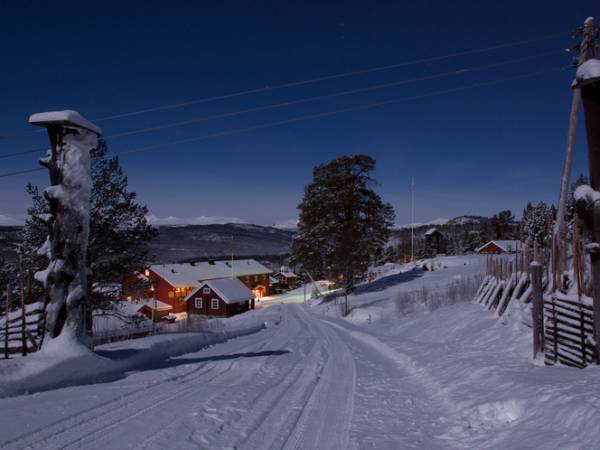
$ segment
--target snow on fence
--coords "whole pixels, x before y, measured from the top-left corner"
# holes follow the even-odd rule
[[[507,311],[508,307],[511,302],[530,303],[531,290],[526,253],[519,253],[514,255],[514,259],[510,256],[488,257],[486,264],[486,275],[475,296],[475,302],[481,304],[488,310],[495,312],[496,317],[500,317]]]
[[[21,308],[9,312],[0,317],[0,341],[4,351],[4,357],[8,358],[10,354],[20,353],[25,354],[36,351],[39,345],[41,334],[41,322],[44,306],[42,302],[37,302],[25,305],[25,316]],[[25,334],[25,339],[23,343],[23,334]]]
[[[518,304],[526,310],[530,319],[523,322],[532,327],[534,335],[534,357],[538,352],[543,352],[545,365],[563,364],[572,367],[583,368],[590,364],[597,364],[600,360],[594,341],[593,308],[593,301],[590,296],[590,287],[585,287],[585,265],[583,247],[576,232],[573,260],[573,270],[561,279],[550,270],[551,259],[540,254],[534,259],[542,261],[534,271],[527,252],[510,256],[489,257],[486,266],[486,275],[475,296],[474,301],[494,313],[498,319],[507,313],[514,304]],[[539,289],[537,294],[534,281],[538,283]]]
[[[568,295],[556,292],[544,296],[543,304],[545,327],[544,337],[545,341],[543,346],[545,355],[545,364],[550,365],[560,362],[565,365],[581,368],[594,363],[598,360],[593,343],[593,313],[592,298],[582,295],[580,300],[576,295]]]

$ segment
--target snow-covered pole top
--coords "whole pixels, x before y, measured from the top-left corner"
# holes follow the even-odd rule
[[[577,69],[575,81],[573,83],[573,87],[581,87],[588,84],[593,83],[600,80],[600,60],[596,59],[589,59],[581,65]]]
[[[102,134],[101,129],[80,115],[77,111],[71,110],[65,110],[61,111],[54,111],[38,113],[31,115],[29,119],[29,124],[45,127],[53,125],[61,125],[71,127],[81,128],[92,132],[98,135]]]

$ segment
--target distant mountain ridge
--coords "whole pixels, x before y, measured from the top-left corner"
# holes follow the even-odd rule
[[[290,253],[294,231],[266,226],[241,223],[226,223],[228,224],[158,226],[159,235],[150,244],[151,263],[167,263],[188,260],[212,258],[231,258],[232,249],[235,257],[270,255],[285,255]],[[19,233],[22,227],[14,226],[0,226],[0,255],[13,261],[16,257],[15,249],[20,241]]]

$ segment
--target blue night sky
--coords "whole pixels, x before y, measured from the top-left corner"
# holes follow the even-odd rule
[[[19,134],[0,140],[0,155],[47,146],[44,133],[32,133],[26,119],[33,112],[74,108],[90,119],[204,98],[551,35],[556,37],[515,47],[222,100],[124,118],[97,122],[106,135],[250,108],[543,54],[540,58],[462,74],[125,137],[106,138],[112,153],[335,110],[538,72],[535,76],[478,88],[332,116],[126,155],[120,159],[133,188],[155,217],[226,216],[269,225],[296,217],[304,185],[310,181],[313,167],[345,154],[366,153],[376,158],[380,194],[395,207],[398,223],[410,222],[410,177],[416,178],[416,221],[468,214],[490,215],[502,209],[511,209],[518,217],[527,201],[556,201],[562,168],[574,71],[566,68],[573,56],[560,51],[576,42],[567,33],[598,12],[597,2],[475,2],[422,1],[416,2],[218,2],[218,8],[206,2],[63,2],[3,1],[0,28],[2,47],[0,134]],[[45,171],[0,179],[0,222],[21,221],[29,202],[23,188],[29,180],[43,187],[49,183]],[[0,173],[37,167],[35,154],[0,160]],[[574,173],[587,172],[584,133],[580,126]]]

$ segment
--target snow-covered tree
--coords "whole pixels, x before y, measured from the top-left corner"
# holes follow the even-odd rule
[[[146,218],[148,211],[146,206],[138,203],[136,193],[128,190],[128,179],[124,174],[117,157],[106,158],[108,150],[105,140],[100,139],[97,148],[92,151],[92,186],[90,220],[90,239],[88,249],[88,264],[92,273],[90,279],[92,289],[90,294],[93,304],[97,306],[106,307],[118,292],[123,276],[134,272],[148,262],[148,242],[157,235],[156,229],[149,224]]]
[[[299,205],[300,217],[297,234],[293,243],[293,263],[308,271],[315,277],[343,278],[347,287],[351,286],[356,278],[363,277],[367,271],[369,264],[381,258],[394,218],[394,211],[390,204],[383,203],[380,197],[372,188],[375,183],[371,175],[375,167],[375,160],[367,155],[353,155],[338,158],[329,163],[317,166],[314,170],[312,183],[306,186],[303,199]]]
[[[547,246],[551,239],[552,229],[554,219],[552,210],[545,202],[541,201],[535,206],[528,205],[524,212],[523,223],[523,234],[529,243],[537,242],[542,246]]]

